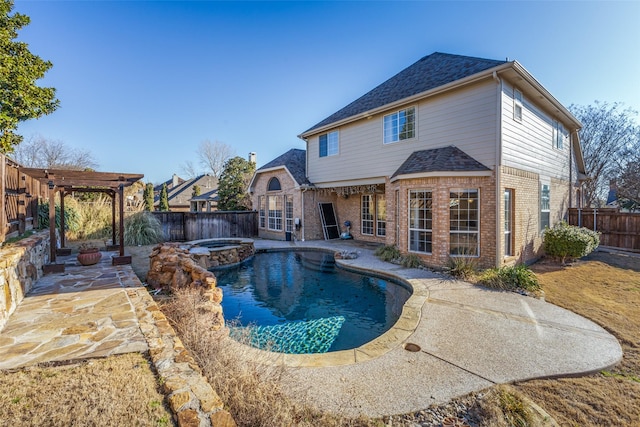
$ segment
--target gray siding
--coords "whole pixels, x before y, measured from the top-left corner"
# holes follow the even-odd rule
[[[385,114],[380,114],[339,128],[339,153],[334,156],[319,158],[318,135],[309,138],[307,146],[309,180],[317,185],[339,185],[340,180],[345,183],[375,178],[382,183],[384,177],[391,176],[413,151],[454,145],[489,168],[493,168],[495,164],[497,133],[498,88],[495,82],[489,78],[487,81],[398,108],[416,107],[416,138],[383,145],[383,118]]]
[[[539,108],[525,95],[523,101],[523,117],[521,123],[513,119],[513,99],[514,87],[505,82],[503,86],[502,117],[502,124],[503,154],[502,161],[503,165],[540,174],[541,175],[565,180],[569,180],[569,154],[570,138],[565,139],[562,151],[554,148],[553,133],[553,118]]]

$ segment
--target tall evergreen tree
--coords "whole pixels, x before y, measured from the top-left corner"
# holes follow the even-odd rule
[[[218,204],[218,209],[223,211],[244,210],[251,210],[251,201],[248,192],[248,185],[255,170],[255,164],[237,156],[227,161],[219,181],[218,194],[219,199]]]
[[[193,189],[192,193],[192,197],[196,197],[200,195],[201,193],[201,189],[199,185],[194,185],[192,189]]]
[[[145,207],[146,212],[147,211],[153,211],[154,209],[154,197],[153,184],[148,182],[145,186],[143,195]]]
[[[50,114],[59,106],[59,101],[55,96],[55,88],[37,86],[35,81],[44,77],[46,72],[52,67],[52,63],[44,60],[30,52],[26,43],[15,41],[18,35],[18,31],[29,24],[31,19],[27,16],[17,13],[10,15],[14,4],[13,0],[0,0],[0,148],[0,152],[11,153],[16,145],[22,141],[23,137],[15,133],[20,122]]]
[[[168,195],[166,183],[163,183],[163,184],[160,195],[159,204],[159,211],[169,211]]]

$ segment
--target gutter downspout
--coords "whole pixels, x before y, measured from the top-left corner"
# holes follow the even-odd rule
[[[304,197],[305,193],[308,189],[306,185],[303,188],[302,186],[301,199],[301,241],[304,242],[305,240],[305,228],[306,224],[304,215],[305,213],[305,208]]]
[[[496,240],[495,245],[495,264],[497,268],[501,267],[502,261],[501,250],[502,244],[501,234],[503,231],[501,226],[502,222],[500,218],[503,194],[501,192],[501,172],[502,150],[502,108],[503,82],[498,76],[496,71],[493,71],[493,79],[496,81],[498,90],[497,103],[497,107],[496,111],[498,115],[498,119],[496,125],[497,142],[496,153],[496,163],[494,168],[496,184],[496,231],[495,236]]]
[[[578,132],[576,131],[571,133],[569,144],[569,170],[570,174],[569,185],[569,210],[573,207],[572,199],[573,201],[573,161],[572,163],[573,155],[574,132]],[[567,217],[568,219],[568,214]]]

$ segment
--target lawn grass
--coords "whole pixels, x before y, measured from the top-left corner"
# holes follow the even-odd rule
[[[528,381],[515,385],[517,389],[540,405],[562,426],[640,426],[640,258],[621,254],[610,254],[599,252],[569,266],[563,267],[546,263],[538,263],[532,267],[545,291],[547,301],[570,310],[594,321],[609,331],[620,341],[624,354],[622,362],[610,370],[586,377]]]
[[[11,371],[0,371],[0,424],[13,427],[34,426],[149,426],[161,427],[174,425],[171,413],[165,406],[163,394],[158,391],[159,387],[149,362],[141,353],[132,353],[100,359],[91,359],[68,365],[56,365],[32,367]]]

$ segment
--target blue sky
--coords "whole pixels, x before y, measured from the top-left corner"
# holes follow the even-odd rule
[[[51,115],[21,124],[19,132],[27,138],[38,135],[92,152],[98,163],[98,170],[145,174],[145,181],[157,183],[167,179],[187,161],[197,163],[196,148],[204,140],[225,142],[243,157],[255,150],[259,166],[291,148],[306,148],[296,136],[425,55],[438,51],[494,59],[516,59],[563,104],[591,104],[595,101],[619,102],[640,111],[640,2],[550,2],[455,2],[275,2],[33,1],[16,0],[13,10],[30,16],[31,24],[20,32],[19,39],[28,43],[32,52],[55,64],[39,85],[55,87],[62,106]]]

